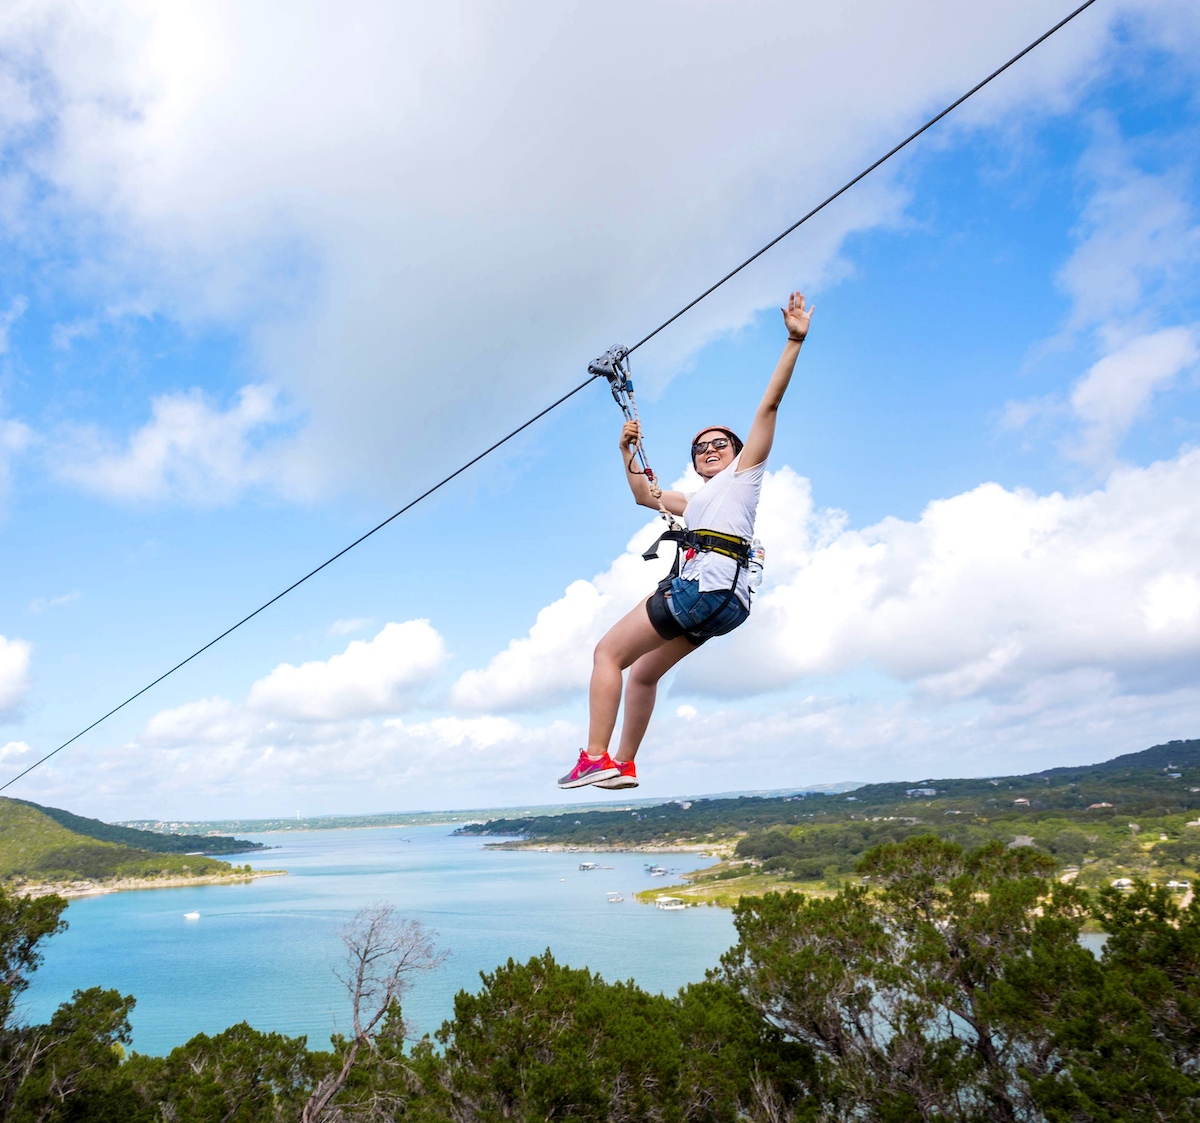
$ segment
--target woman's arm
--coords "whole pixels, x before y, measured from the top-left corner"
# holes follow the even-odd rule
[[[623,428],[620,443],[620,447],[627,480],[634,497],[638,504],[655,510],[659,510],[659,500],[653,496],[648,478],[639,470],[635,470],[637,444],[640,439],[640,425],[634,421],[627,421]],[[682,515],[687,504],[687,498],[683,493],[674,491],[662,491],[661,500],[663,507],[673,515]]]
[[[790,295],[787,308],[781,309],[788,332],[788,339],[756,413],[739,462],[739,471],[744,471],[765,462],[772,448],[775,431],[777,412],[791,379],[801,346],[807,334],[814,305],[806,308],[803,294],[796,292]]]

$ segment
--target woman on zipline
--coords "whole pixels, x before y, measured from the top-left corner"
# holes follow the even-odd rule
[[[705,484],[693,495],[667,490],[656,500],[647,476],[633,467],[641,433],[637,421],[626,421],[619,441],[628,483],[638,505],[683,516],[689,529],[679,548],[687,547],[682,559],[654,592],[612,627],[596,647],[590,687],[589,741],[572,770],[558,781],[562,789],[594,784],[608,789],[637,787],[634,759],[653,713],[659,679],[684,657],[711,638],[732,631],[748,618],[750,602],[747,561],[766,462],[773,443],[777,412],[790,381],[813,311],[796,291],[782,310],[788,339],[756,413],[745,444],[726,426],[711,426],[698,433],[691,446],[693,465]],[[630,668],[619,749],[614,759],[607,753],[622,696],[622,675]]]

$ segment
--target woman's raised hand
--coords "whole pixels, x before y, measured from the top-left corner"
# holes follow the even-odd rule
[[[789,298],[787,307],[781,309],[790,340],[799,342],[803,341],[808,331],[811,317],[816,306],[810,306],[806,308],[804,295],[799,292],[793,292]]]
[[[639,421],[629,420],[624,423],[619,445],[622,451],[628,455],[641,439],[640,426]]]

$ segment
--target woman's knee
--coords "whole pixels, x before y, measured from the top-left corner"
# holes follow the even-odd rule
[[[593,654],[593,667],[607,669],[616,666],[620,670],[620,661],[618,646],[606,637],[597,644]]]
[[[628,683],[629,687],[645,690],[656,688],[664,672],[652,666],[643,665],[640,661],[634,663],[630,670]]]

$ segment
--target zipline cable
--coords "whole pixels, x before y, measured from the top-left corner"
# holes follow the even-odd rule
[[[421,502],[588,386],[600,374],[592,374],[584,381],[481,452],[231,626],[67,740],[0,786],[0,792],[8,788],[173,674]],[[852,179],[624,352],[630,354],[665,329],[871,173],[1091,6],[1097,0],[1087,0],[1081,5]]]
[[[702,301],[851,188],[882,165],[1000,75],[1091,6],[1096,0],[1085,2],[932,118],[864,170],[855,176],[827,198],[671,316],[627,350],[625,354],[631,354]]]

